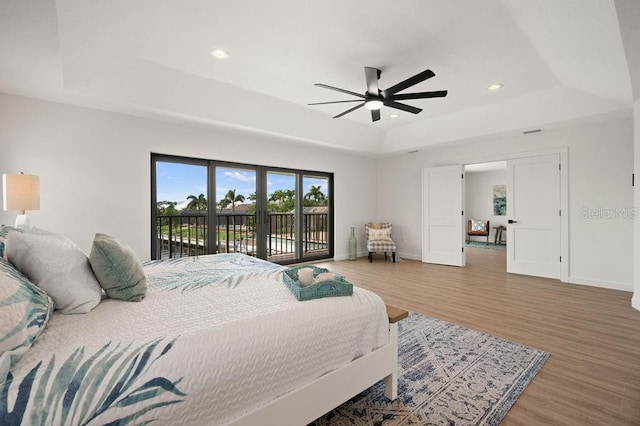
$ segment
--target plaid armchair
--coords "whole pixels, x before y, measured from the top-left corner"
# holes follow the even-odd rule
[[[387,259],[387,253],[391,252],[393,261],[395,264],[396,250],[396,243],[391,239],[392,229],[392,223],[366,223],[365,227],[367,242],[368,258],[371,263],[373,260],[373,254],[377,252],[384,252],[385,260]]]

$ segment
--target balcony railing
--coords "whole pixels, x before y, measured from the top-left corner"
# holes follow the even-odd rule
[[[218,214],[214,240],[215,250],[208,250],[207,243],[207,214],[196,214],[186,215],[158,216],[156,226],[157,240],[156,259],[203,255],[210,252],[223,253],[242,253],[252,256],[257,256],[257,245],[255,227],[255,214]],[[296,257],[295,216],[291,213],[270,213],[268,217],[266,243],[268,260],[284,260]],[[303,228],[301,234],[303,255],[328,253],[328,215],[324,213],[304,213],[303,218]]]

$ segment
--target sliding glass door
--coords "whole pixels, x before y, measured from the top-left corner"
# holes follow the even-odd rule
[[[297,188],[297,175],[291,172],[271,171],[266,171],[266,189],[263,193],[266,198],[266,213],[264,220],[266,235],[266,259],[273,262],[281,262],[299,259],[298,241],[299,228],[296,223]]]
[[[332,195],[333,175],[329,173],[305,171],[167,156],[152,154],[152,206],[174,206],[173,210],[152,209],[152,258],[178,257],[214,253],[240,253],[283,264],[333,257],[333,220]],[[194,183],[202,192],[190,198],[185,182]],[[168,182],[181,188],[179,192],[167,192]],[[195,210],[186,209],[190,202]]]
[[[170,158],[162,158],[152,163],[152,180],[155,184],[155,191],[152,191],[152,258],[157,259],[199,255],[209,253],[207,226],[208,222],[208,203],[207,199],[208,189],[208,163],[201,161],[188,161],[184,159],[178,162]]]
[[[216,221],[214,243],[216,253],[242,253],[253,256],[257,255],[256,224],[256,169],[231,167],[215,164],[209,167],[215,171],[215,215]]]
[[[330,202],[332,198],[331,187],[331,181],[328,177],[324,176],[303,175],[303,181],[302,186],[304,191],[303,198],[304,207],[302,213],[302,228],[304,232],[302,236],[302,240],[303,258],[311,258],[316,257],[329,256],[330,250],[330,237],[332,228],[329,220]]]

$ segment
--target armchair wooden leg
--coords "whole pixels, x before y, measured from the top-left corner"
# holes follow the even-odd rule
[[[370,263],[372,263],[373,254],[374,253],[370,252],[369,251],[368,256]]]
[[[392,253],[392,260],[394,264],[396,261],[396,255],[395,251],[393,252]]]
[[[384,254],[385,262],[387,259],[387,253],[385,250]]]

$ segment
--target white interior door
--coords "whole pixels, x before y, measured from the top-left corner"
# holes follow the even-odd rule
[[[507,161],[507,272],[560,279],[560,231],[561,227],[560,194],[560,161],[558,153]]]
[[[422,186],[423,206],[422,219],[423,225],[422,234],[422,262],[458,266],[465,266],[464,239],[463,227],[464,217],[463,213],[464,207],[464,189],[463,168],[462,164],[442,167],[424,168],[422,174]]]

